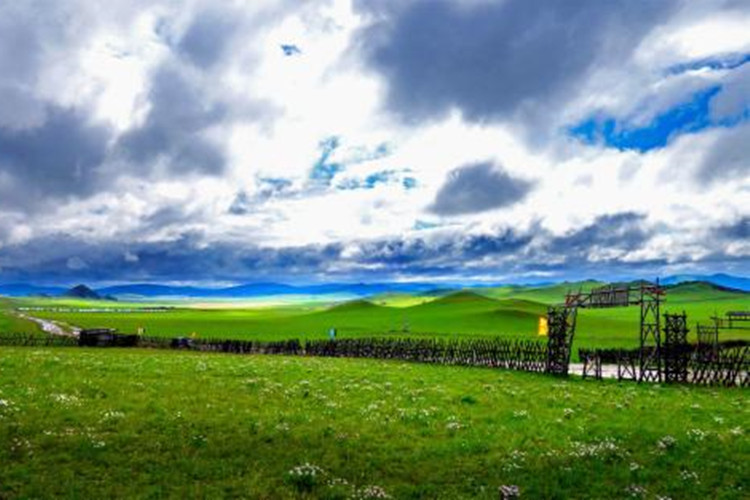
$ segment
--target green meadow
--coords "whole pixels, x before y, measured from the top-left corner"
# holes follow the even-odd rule
[[[522,498],[612,498],[747,499],[750,480],[749,402],[747,391],[556,379],[541,375],[476,368],[421,365],[387,361],[232,355],[171,351],[61,348],[53,349],[1,347],[0,362],[0,498],[312,498],[423,498],[428,499],[499,498],[499,487],[517,487]]]
[[[336,328],[340,337],[393,335],[402,336],[477,337],[498,337],[537,340],[538,317],[545,315],[548,305],[561,302],[567,289],[590,288],[598,283],[587,282],[570,285],[563,284],[536,288],[522,287],[478,288],[441,295],[386,295],[335,304],[320,302],[305,302],[294,305],[270,306],[261,307],[256,305],[178,302],[154,304],[141,303],[73,302],[54,299],[18,299],[12,302],[15,307],[26,305],[69,308],[64,312],[48,310],[32,313],[36,317],[50,319],[81,327],[110,327],[126,333],[134,333],[142,329],[150,336],[190,336],[264,340],[325,338],[330,328]],[[662,311],[687,312],[693,335],[696,321],[707,323],[712,315],[734,310],[750,310],[750,294],[717,288],[705,283],[686,283],[669,289]],[[635,307],[601,310],[580,310],[575,347],[636,347],[638,341],[639,309]],[[160,312],[127,312],[118,309],[146,307],[150,305],[168,305],[175,308]],[[722,332],[722,339],[749,339],[750,331]],[[80,310],[91,306],[111,308],[105,312],[87,312]]]

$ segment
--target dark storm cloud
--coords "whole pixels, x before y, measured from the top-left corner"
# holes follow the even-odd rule
[[[5,247],[0,255],[0,282],[23,280],[77,281],[82,280],[102,281],[107,280],[224,280],[270,278],[295,275],[309,276],[325,268],[340,258],[341,248],[338,244],[301,246],[276,249],[247,245],[214,244],[208,246],[201,244],[201,234],[188,232],[175,240],[155,243],[89,242],[63,235],[40,238],[26,244]]]
[[[2,193],[0,204],[20,205],[25,206],[40,202],[46,197],[86,196],[96,188],[99,179],[98,168],[106,156],[110,130],[106,127],[89,122],[85,114],[77,110],[48,106],[46,113],[46,121],[39,127],[21,130],[0,129],[0,170],[10,176],[12,191]]]
[[[735,222],[721,226],[715,231],[716,236],[722,239],[733,241],[745,242],[750,241],[750,216],[744,216]]]
[[[500,167],[488,162],[483,162],[459,167],[450,173],[447,180],[437,193],[435,201],[429,208],[435,214],[449,216],[476,213],[512,205],[520,201],[528,194],[533,185],[528,181],[512,177]]]
[[[120,146],[126,157],[141,168],[150,169],[156,161],[163,160],[168,164],[170,170],[177,172],[187,172],[192,171],[211,174],[221,172],[226,164],[222,149],[204,136],[208,128],[221,122],[227,115],[227,104],[210,100],[198,81],[193,80],[178,68],[173,66],[165,66],[158,70],[153,77],[149,94],[151,108],[145,121],[141,126],[130,131],[120,140]]]
[[[63,53],[72,57],[91,31],[90,26],[85,23],[72,27],[78,17],[71,17],[75,9],[71,4],[31,2],[0,2],[0,208],[30,211],[48,207],[64,198],[84,196],[92,193],[101,179],[97,170],[106,155],[111,130],[93,120],[85,106],[60,106],[39,96],[37,86],[44,82],[45,72],[52,63],[60,61],[59,55]]]
[[[0,109],[0,118],[5,112],[1,109],[17,104],[7,98],[23,95],[28,99],[34,99],[31,93],[47,63],[48,57],[63,48],[74,50],[89,32],[90,26],[82,24],[74,29],[68,24],[75,19],[71,17],[74,8],[61,2],[42,2],[26,1],[24,2],[0,2],[0,88],[4,89],[2,105]],[[8,97],[4,90],[11,90],[17,93]],[[21,122],[25,121],[22,117],[18,117]]]
[[[444,268],[454,266],[459,262],[471,266],[475,260],[490,256],[504,256],[523,251],[526,246],[530,244],[533,238],[531,232],[525,233],[509,229],[495,234],[460,236],[448,240],[428,241],[422,238],[407,240],[400,239],[373,241],[365,243],[361,246],[359,259],[365,264],[385,264],[395,269],[405,270],[412,266],[428,266]]]
[[[415,0],[406,2],[376,1],[359,1],[358,10],[373,13],[377,21],[362,32],[357,40],[369,65],[384,76],[387,82],[389,108],[407,121],[439,118],[456,106],[467,119],[478,121],[506,119],[525,106],[537,107],[558,101],[576,88],[592,67],[619,63],[631,53],[646,34],[661,22],[672,9],[674,1],[526,0],[509,0],[501,2],[468,2]]]
[[[316,276],[325,276],[327,280],[376,280],[402,276],[488,276],[521,276],[540,274],[567,277],[638,275],[658,276],[666,266],[684,264],[714,269],[718,267],[740,273],[748,272],[746,259],[726,254],[727,242],[742,241],[747,235],[747,221],[743,219],[730,227],[721,228],[719,237],[713,238],[711,252],[699,259],[677,255],[668,262],[660,258],[622,261],[620,257],[602,257],[601,249],[630,251],[640,249],[653,234],[643,227],[645,219],[639,214],[623,213],[598,218],[591,224],[567,235],[556,237],[536,225],[525,230],[507,229],[476,235],[455,234],[436,239],[387,239],[358,242],[355,253],[342,244],[312,245],[281,248],[270,248],[252,244],[206,243],[202,233],[188,230],[174,240],[159,242],[93,242],[62,235],[39,238],[24,244],[5,246],[0,254],[0,282],[45,280],[50,281],[177,281],[182,280],[211,281],[306,280]]]
[[[697,171],[697,179],[701,185],[716,182],[734,182],[750,175],[750,123],[745,123],[731,129],[723,130],[720,136],[704,155]]]
[[[212,10],[197,14],[178,44],[178,50],[194,64],[202,68],[207,68],[217,63],[225,53],[229,41],[238,24],[233,12]]]
[[[649,240],[652,234],[645,226],[646,215],[630,212],[598,216],[591,224],[562,236],[551,238],[546,246],[550,253],[562,256],[576,256],[596,248],[614,249],[630,251],[638,249]]]

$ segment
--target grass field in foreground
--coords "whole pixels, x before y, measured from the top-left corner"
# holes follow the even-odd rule
[[[475,292],[463,292],[438,298],[397,297],[403,307],[382,306],[383,298],[349,302],[326,309],[319,307],[299,307],[204,309],[191,307],[189,303],[171,311],[138,313],[112,311],[104,313],[72,312],[41,312],[34,315],[84,327],[114,327],[125,333],[133,333],[143,326],[147,335],[174,337],[191,335],[194,331],[200,337],[236,338],[262,340],[326,338],[329,328],[336,328],[341,337],[393,335],[460,337],[498,336],[531,340],[539,339],[537,332],[538,317],[546,314],[547,305],[561,301],[565,290],[562,284],[544,288],[511,288],[479,290]],[[638,343],[639,308],[632,307],[601,310],[580,310],[575,347],[636,347]],[[708,322],[711,315],[727,311],[750,309],[750,294],[731,292],[700,283],[688,284],[669,289],[663,311],[687,312],[693,341],[695,321]],[[750,330],[721,333],[724,339],[750,339]],[[24,300],[18,304],[34,304],[33,300]]]
[[[746,498],[750,487],[750,443],[747,436],[750,411],[748,391],[561,380],[539,375],[492,370],[361,360],[243,356],[168,351],[0,348],[0,498],[224,497],[267,498],[364,498],[382,491],[394,498],[497,498],[500,485],[517,485],[523,498]]]

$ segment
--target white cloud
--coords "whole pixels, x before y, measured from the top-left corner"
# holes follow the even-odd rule
[[[742,200],[749,186],[746,177],[723,183],[695,185],[700,160],[725,131],[713,129],[675,139],[663,149],[642,153],[582,145],[568,137],[563,128],[601,111],[640,126],[709,85],[727,85],[716,110],[722,116],[742,108],[747,70],[668,72],[668,67],[700,58],[750,51],[749,12],[727,12],[688,6],[645,38],[629,61],[606,61],[586,74],[579,88],[564,96],[543,117],[539,137],[515,121],[470,120],[457,109],[443,117],[417,124],[395,118],[385,105],[387,80],[360,61],[356,41],[367,20],[345,0],[325,2],[234,2],[229,5],[194,1],[144,3],[112,2],[104,9],[89,3],[61,2],[31,35],[43,43],[33,68],[21,68],[0,76],[0,88],[12,88],[19,97],[0,111],[0,131],[33,129],[43,122],[48,104],[89,110],[89,120],[111,126],[106,161],[95,170],[98,179],[92,192],[62,196],[41,214],[24,207],[6,207],[4,216],[14,213],[15,230],[0,232],[0,248],[62,234],[92,242],[154,243],[177,240],[189,234],[204,246],[224,244],[284,247],[337,243],[345,246],[344,256],[358,255],[362,242],[384,239],[455,239],[457,235],[495,234],[509,228],[561,237],[598,220],[599,216],[632,212],[646,214],[645,224],[659,233],[637,250],[600,248],[590,259],[631,261],[704,257],[717,249],[705,242],[711,229],[748,214]],[[159,71],[167,67],[197,89],[192,116],[212,115],[208,108],[214,104],[226,112],[221,118],[207,119],[184,142],[207,140],[227,157],[224,169],[185,169],[180,154],[166,153],[137,165],[118,156],[119,139],[146,122],[154,104],[150,90]],[[427,211],[450,172],[460,166],[483,161],[497,163],[511,176],[533,183],[533,189],[517,203],[484,212],[447,218]],[[239,28],[228,35],[224,54],[206,68],[199,67],[178,51],[179,41],[197,18],[211,9],[225,9]],[[321,153],[320,142],[336,135],[342,143],[329,160],[343,165],[329,186],[311,186],[308,175]],[[377,183],[369,189],[336,189],[343,182],[353,183],[387,170],[395,172],[397,181]],[[0,193],[17,188],[18,181],[0,159]],[[292,182],[284,193],[268,194],[264,179],[284,179]],[[247,194],[246,214],[230,213],[229,208],[240,191]],[[747,245],[729,241],[722,250],[735,257],[747,255]],[[88,267],[84,256],[67,259],[71,271]],[[292,43],[301,49],[295,57],[285,57],[280,45]],[[138,264],[139,254],[127,249],[120,253],[126,263]],[[476,263],[488,266],[513,257],[485,256]],[[389,153],[363,159],[357,157],[387,144]],[[416,231],[416,221],[435,223],[436,229]],[[402,183],[405,176],[416,178],[416,186],[408,190]],[[28,14],[5,9],[6,18]],[[63,28],[47,34],[50,22]]]

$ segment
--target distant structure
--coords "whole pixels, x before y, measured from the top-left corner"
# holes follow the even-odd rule
[[[579,308],[602,308],[625,307],[635,305],[640,306],[640,330],[639,381],[662,381],[662,342],[660,316],[660,308],[665,296],[665,290],[657,283],[641,282],[637,284],[611,285],[595,288],[588,292],[570,292],[566,295],[564,304],[549,307],[547,316],[548,334],[548,373],[567,376],[570,360],[571,350],[576,328],[577,312]]]
[[[750,311],[732,311],[725,313],[724,317],[716,315],[710,318],[713,324],[709,325],[705,325],[697,323],[696,328],[698,339],[698,345],[702,352],[706,353],[711,352],[716,352],[719,347],[719,334],[720,330],[750,330]]]
[[[138,335],[119,334],[115,329],[100,328],[102,329],[85,329],[80,331],[78,338],[78,345],[84,347],[133,347],[138,345]]]

